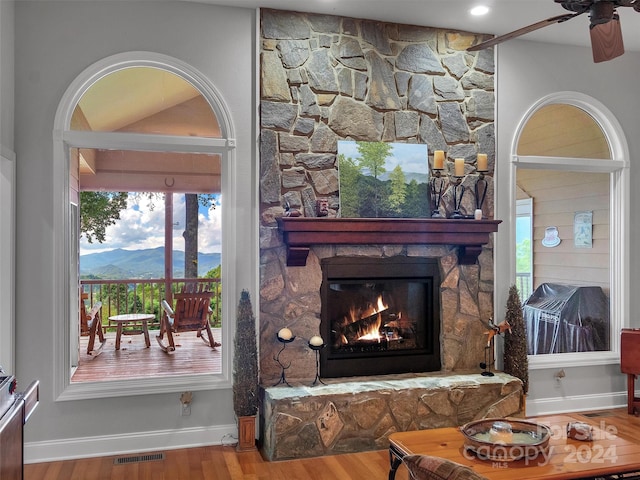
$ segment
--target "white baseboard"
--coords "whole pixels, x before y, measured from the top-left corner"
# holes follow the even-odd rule
[[[562,413],[627,407],[627,391],[624,392],[616,392],[604,394],[599,394],[576,396],[567,396],[539,399],[539,400],[527,398],[526,405],[526,416],[548,415]]]
[[[108,456],[195,447],[211,445],[234,445],[237,441],[237,428],[236,424],[216,426],[134,433],[122,435],[106,435],[91,437],[60,439],[51,441],[29,442],[25,444],[24,457],[24,462],[28,464],[82,458]]]

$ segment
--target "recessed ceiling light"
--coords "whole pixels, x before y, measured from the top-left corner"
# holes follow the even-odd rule
[[[480,5],[475,7],[470,10],[470,14],[476,16],[481,16],[486,14],[490,11],[488,7],[483,5]]]

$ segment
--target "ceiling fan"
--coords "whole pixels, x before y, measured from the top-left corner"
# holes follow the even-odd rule
[[[508,40],[556,23],[562,23],[588,12],[590,20],[590,33],[593,58],[596,63],[610,60],[624,54],[624,48],[619,16],[616,9],[620,7],[632,7],[635,11],[640,13],[640,0],[553,0],[567,10],[574,13],[568,13],[549,18],[497,37],[469,48],[468,51],[475,51],[485,49]]]

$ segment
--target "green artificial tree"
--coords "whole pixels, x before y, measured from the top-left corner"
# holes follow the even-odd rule
[[[238,430],[239,436],[237,449],[241,451],[255,449],[255,419],[258,409],[258,369],[255,319],[248,291],[242,290],[237,312],[237,321],[234,343],[233,396],[234,410],[238,419]]]
[[[526,395],[528,391],[528,368],[527,345],[525,326],[524,321],[522,307],[517,287],[513,284],[510,288],[506,308],[506,317],[505,319],[510,326],[510,330],[506,330],[504,345],[504,372],[520,379],[523,385],[523,393]]]

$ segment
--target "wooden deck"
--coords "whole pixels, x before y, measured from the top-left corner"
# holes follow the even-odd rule
[[[81,337],[79,365],[72,377],[71,382],[75,383],[153,377],[160,375],[171,376],[178,375],[208,373],[221,373],[222,356],[221,352],[224,345],[213,350],[197,337],[195,332],[187,332],[175,335],[177,349],[173,354],[167,354],[162,351],[156,340],[157,330],[150,330],[151,347],[146,349],[143,335],[123,335],[121,339],[121,347],[119,351],[115,350],[115,332],[106,333],[107,340],[99,355],[94,357],[86,354],[88,337]],[[215,341],[220,341],[220,329],[213,329]]]

